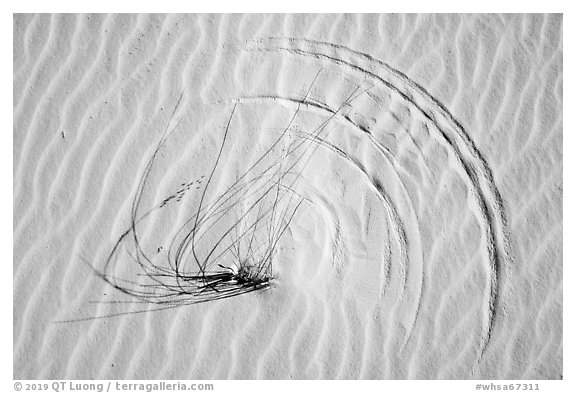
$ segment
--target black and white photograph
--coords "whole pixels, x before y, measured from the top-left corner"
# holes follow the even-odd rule
[[[13,276],[13,380],[493,380],[563,380],[563,14],[559,13],[32,13],[12,14],[13,75]]]

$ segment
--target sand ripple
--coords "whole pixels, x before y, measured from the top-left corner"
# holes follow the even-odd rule
[[[348,378],[562,378],[562,16],[548,15],[18,15],[14,16],[14,378],[28,378],[202,378]],[[247,203],[258,196],[285,213],[267,217],[271,226],[254,231],[257,245],[266,243],[267,228],[284,229],[273,256],[273,279],[268,289],[198,304],[199,296],[173,295],[183,282],[158,273],[170,270],[173,251],[182,256],[182,271],[193,272],[192,247],[202,255],[222,255],[217,264],[232,267],[235,253],[218,248],[211,254],[209,248]],[[223,220],[203,221],[196,244],[186,243],[200,204],[216,203],[219,195],[231,195],[230,204],[221,206]],[[257,162],[252,190],[228,194],[241,174]],[[281,203],[264,192],[271,183],[283,198]],[[155,268],[156,275],[143,277],[141,261]],[[277,171],[272,177],[259,166],[271,164]]]

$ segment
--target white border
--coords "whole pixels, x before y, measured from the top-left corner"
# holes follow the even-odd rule
[[[69,0],[39,1],[19,1],[3,7],[1,29],[2,52],[7,57],[12,51],[12,12],[169,12],[494,12],[564,12],[563,28],[569,43],[576,37],[573,13],[568,1],[520,1],[506,2],[494,0],[485,0],[472,4],[462,1],[400,1],[394,5],[384,1],[360,0],[348,2],[289,0],[283,5],[272,1],[205,1],[121,1],[103,0],[87,3]],[[317,391],[327,389],[340,391],[361,389],[381,392],[387,389],[434,392],[465,392],[474,390],[474,381],[338,381],[259,381],[255,382],[229,381],[214,381],[218,391],[251,392],[277,390],[283,391],[294,390]],[[574,352],[576,344],[571,332],[576,329],[572,300],[576,299],[574,286],[570,283],[574,275],[574,234],[571,229],[575,216],[574,203],[565,203],[563,207],[563,219],[564,233],[569,241],[564,242],[564,297],[564,331],[569,333],[563,335],[564,381],[534,381],[540,384],[542,392],[576,392]],[[13,200],[12,190],[7,187],[0,193],[2,200],[2,237],[3,263],[10,265],[10,274],[5,277],[6,282],[0,288],[3,314],[12,316],[13,214],[12,210]],[[12,67],[12,62],[6,59],[1,64],[4,90],[2,96],[2,109],[6,125],[2,134],[1,173],[3,184],[11,184],[13,160],[11,152],[13,127],[8,127],[8,119],[12,119],[12,114],[8,113],[12,105]],[[563,136],[565,175],[563,183],[564,201],[575,201],[574,176],[576,169],[571,149],[574,145],[574,118],[564,116],[564,127],[567,131]],[[2,337],[1,376],[3,391],[13,391],[12,370],[12,322],[5,321],[2,325]],[[570,114],[575,102],[573,77],[567,71],[564,81],[564,105]],[[568,44],[564,50],[565,70],[576,69],[573,44]],[[505,383],[505,381],[491,381],[495,383]],[[478,381],[485,384],[490,381]]]
[[[539,1],[533,0],[519,1],[485,0],[474,2],[470,2],[459,0],[438,0],[434,1],[418,0],[385,1],[363,0],[346,1],[338,0],[331,1],[323,0],[318,1],[306,0],[288,0],[283,2],[268,0],[245,0],[241,1],[227,0],[194,1],[174,0],[152,1],[148,0],[136,1],[100,0],[96,2],[83,2],[71,0],[44,1],[40,0],[25,0],[12,2],[10,12],[18,13],[35,12],[48,12],[53,13],[66,12],[70,13],[85,12],[113,12],[168,13],[172,12],[207,13],[344,13],[388,13],[392,12],[407,13],[490,13],[494,12],[517,13],[563,13],[570,2],[566,0],[553,0]]]

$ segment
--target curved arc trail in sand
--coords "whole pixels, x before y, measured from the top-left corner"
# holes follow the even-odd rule
[[[407,289],[408,283],[409,270],[416,266],[420,267],[420,274],[423,258],[420,243],[419,231],[415,231],[410,237],[407,233],[411,228],[404,223],[408,218],[418,227],[418,221],[413,202],[399,173],[394,156],[385,146],[376,140],[368,129],[356,123],[347,114],[339,114],[337,109],[331,108],[328,104],[311,99],[298,97],[266,96],[243,96],[234,101],[245,104],[250,103],[257,103],[261,100],[276,100],[283,101],[292,105],[303,105],[313,110],[324,112],[324,116],[332,116],[350,125],[362,134],[367,135],[371,142],[377,150],[393,168],[396,179],[402,186],[403,193],[410,205],[409,211],[401,214],[386,189],[379,184],[377,180],[372,177],[368,170],[362,162],[346,153],[343,149],[323,138],[315,136],[300,136],[309,139],[315,143],[322,146],[343,159],[360,173],[384,205],[391,222],[393,231],[399,244],[401,255],[400,274],[402,282],[399,303]],[[402,346],[407,344],[416,320],[418,305],[416,303],[409,324],[410,326]],[[416,289],[420,295],[416,298],[420,299],[421,287]],[[412,247],[408,247],[408,239],[411,239]],[[324,200],[321,206],[330,206]],[[424,280],[422,276],[420,284],[423,285]],[[315,197],[321,199],[321,195]]]
[[[389,379],[502,378],[562,379],[562,16],[549,14],[353,15],[319,14],[181,15],[46,15],[14,14],[13,92],[14,100],[13,242],[14,376],[20,379],[169,378]],[[187,281],[196,268],[186,238],[195,222],[199,201],[234,103],[238,103],[224,160],[209,188],[202,215],[215,212],[200,228],[198,250],[202,257],[255,198],[243,195],[276,178],[269,176],[229,191],[230,201],[219,205],[215,200],[284,129],[295,110],[300,110],[283,146],[300,139],[317,150],[297,184],[284,200],[305,200],[277,249],[270,289],[223,300],[224,296],[186,297]],[[231,266],[240,260],[235,251],[217,260],[209,272],[231,281]],[[338,109],[356,86],[373,87],[352,103]],[[257,218],[258,205],[247,223],[242,223],[212,258]],[[331,118],[327,137],[311,135],[314,125]],[[258,235],[258,245],[269,239],[269,232],[249,231]],[[183,96],[177,115],[169,121],[181,91]],[[148,176],[146,165],[161,144]],[[280,147],[266,163],[283,157]]]
[[[505,264],[511,260],[511,255],[508,237],[507,220],[502,199],[494,180],[490,167],[462,125],[439,100],[407,76],[389,65],[365,54],[354,51],[346,47],[330,43],[304,39],[271,37],[249,41],[244,49],[265,52],[272,51],[283,52],[331,63],[359,72],[387,87],[401,98],[415,107],[433,125],[439,139],[444,141],[453,153],[460,165],[460,172],[466,180],[477,202],[479,213],[484,229],[483,239],[488,257],[489,282],[487,288],[483,333],[479,358],[483,355],[490,341],[493,331],[500,299],[502,282],[505,278],[506,270]],[[306,104],[327,110],[329,109],[307,99]]]
[[[265,103],[281,102],[295,111],[285,131],[302,141],[298,146],[307,143],[322,147],[360,173],[361,177],[384,206],[389,221],[387,229],[396,239],[400,261],[396,287],[387,286],[391,280],[389,266],[380,298],[386,293],[386,302],[391,307],[390,312],[402,322],[400,352],[407,348],[420,315],[425,282],[424,269],[424,251],[421,244],[420,223],[415,203],[402,176],[401,165],[391,150],[376,138],[371,128],[359,123],[341,108],[351,107],[354,100],[365,93],[380,108],[383,103],[369,93],[371,86],[356,96],[363,83],[337,108],[310,94],[314,81],[304,96],[298,96],[277,92],[272,94],[233,96],[226,101],[234,103],[218,156],[222,151],[237,106],[250,107]],[[475,215],[484,228],[482,238],[487,254],[487,279],[481,337],[477,349],[477,362],[481,359],[490,341],[493,332],[503,276],[503,263],[509,256],[505,216],[500,196],[488,165],[462,126],[441,103],[405,75],[370,57],[333,44],[304,40],[271,38],[249,42],[243,49],[264,53],[277,52],[313,60],[320,69],[316,78],[320,75],[323,64],[329,63],[361,75],[365,81],[384,87],[416,110],[431,125],[428,129],[437,132],[431,137],[452,152],[458,167],[453,169],[466,181],[469,191],[478,205]],[[220,271],[208,272],[212,274],[206,282],[205,266],[198,265],[201,277],[188,275],[170,258],[182,258],[190,247],[193,253],[196,227],[207,225],[209,231],[218,220],[211,224],[204,219],[208,213],[220,216],[228,214],[227,199],[234,198],[246,185],[235,183],[228,191],[202,208],[205,188],[196,212],[178,229],[169,250],[167,267],[156,265],[141,243],[138,225],[178,195],[173,195],[147,209],[140,206],[156,157],[180,126],[177,114],[180,110],[181,95],[175,106],[173,114],[143,172],[131,208],[131,226],[123,233],[109,255],[103,270],[96,273],[115,288],[146,303],[156,304],[158,310],[221,299],[246,293],[263,288],[239,286],[227,287],[223,293],[210,293],[210,286],[228,283],[233,275]],[[392,196],[378,177],[359,159],[347,153],[344,148],[328,140],[329,131],[322,132],[332,119],[355,131],[366,140],[389,167],[393,183],[399,184],[399,195]],[[127,254],[134,264],[149,274],[150,284],[143,285],[136,281],[116,278],[108,273],[115,266],[121,247],[128,240],[134,244],[134,255]],[[326,120],[311,133],[299,131],[297,127],[290,127],[299,111],[313,112]],[[338,250],[340,233],[338,219],[334,214],[332,220],[337,232],[333,250]],[[190,225],[193,231],[185,235],[180,246],[174,248],[176,240],[185,234]],[[186,289],[191,280],[197,281],[197,289]],[[320,203],[330,213],[330,202]],[[173,283],[167,282],[166,277],[175,274]],[[408,130],[404,130],[411,136],[412,144],[420,149]],[[401,205],[395,202],[394,197],[403,199]],[[157,294],[148,290],[156,286]],[[292,189],[292,194],[305,199]],[[258,176],[267,176],[268,169]],[[130,313],[155,311],[149,309]],[[218,164],[217,159],[212,174]]]

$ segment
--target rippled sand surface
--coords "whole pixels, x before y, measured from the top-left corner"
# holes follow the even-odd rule
[[[554,15],[14,15],[13,91],[14,101],[14,378],[19,379],[360,379],[562,379],[562,16]],[[267,278],[243,286],[238,266],[248,266],[243,272]]]

